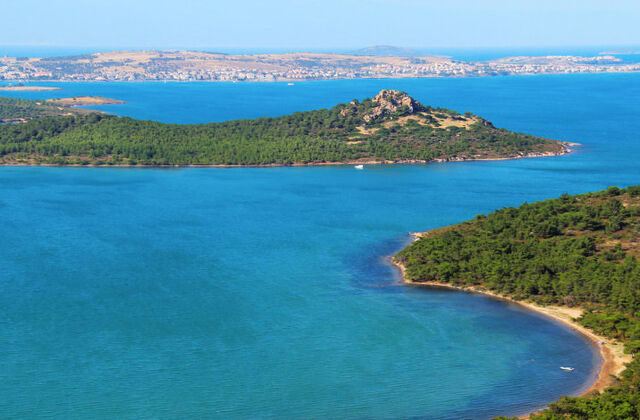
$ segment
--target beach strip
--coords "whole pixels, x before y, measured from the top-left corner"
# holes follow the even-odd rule
[[[631,355],[624,353],[624,347],[623,343],[598,335],[589,329],[579,324],[576,320],[583,312],[583,308],[579,307],[557,306],[541,306],[530,302],[520,301],[489,291],[478,286],[463,287],[444,283],[432,282],[414,282],[406,278],[406,267],[391,256],[390,261],[400,271],[403,284],[418,287],[444,288],[471,293],[477,293],[523,306],[528,309],[552,318],[568,326],[590,340],[598,349],[603,361],[600,365],[597,378],[580,396],[586,396],[595,391],[601,392],[606,388],[614,384],[615,378],[626,368],[626,364],[632,361]],[[416,240],[424,236],[427,232],[409,234]]]

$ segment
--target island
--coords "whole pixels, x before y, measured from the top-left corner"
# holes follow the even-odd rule
[[[640,72],[640,63],[625,62],[614,54],[591,56],[579,56],[561,55],[507,57],[484,61],[458,60],[439,55],[423,56],[412,50],[390,46],[375,46],[343,54],[327,53],[297,52],[274,54],[230,54],[202,51],[113,51],[71,56],[51,57],[0,57],[0,81],[147,81],[151,80],[174,81],[294,81],[340,79],[450,77],[485,77],[489,76],[582,73]]]
[[[68,107],[58,107],[52,103],[0,98],[0,119],[14,118],[31,119],[21,124],[7,124],[0,126],[0,164],[57,165],[186,166],[263,166],[416,163],[451,161],[506,159],[562,155],[570,151],[571,144],[496,128],[492,123],[470,112],[464,113],[423,105],[404,92],[385,89],[373,98],[340,104],[330,109],[300,112],[281,117],[187,125],[169,124],[101,114],[90,110]]]
[[[593,340],[600,350],[604,360],[598,379],[583,397],[564,397],[530,418],[539,420],[605,418],[625,419],[637,418],[640,411],[640,362],[632,357],[640,351],[640,208],[640,185],[625,188],[611,187],[603,191],[573,196],[565,194],[559,198],[499,210],[463,223],[417,234],[414,242],[392,258],[394,263],[400,268],[404,282],[409,285],[432,287],[446,287],[486,294],[520,303],[570,324]]]

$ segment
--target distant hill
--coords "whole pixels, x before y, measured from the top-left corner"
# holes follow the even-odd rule
[[[413,57],[421,55],[417,51],[406,48],[392,46],[382,45],[374,46],[359,49],[351,52],[353,55],[364,56],[393,57]]]
[[[487,121],[470,113],[460,114],[454,111],[422,105],[406,93],[392,90],[383,90],[374,98],[337,105],[333,108],[297,113],[281,117],[231,121],[219,123],[186,125],[170,124],[97,114],[58,116],[49,116],[51,111],[70,113],[80,109],[54,106],[47,102],[4,100],[3,113],[10,118],[34,119],[20,124],[0,125],[0,164],[120,165],[305,165],[347,163],[396,163],[530,157],[563,154],[567,149],[563,143],[497,128]]]

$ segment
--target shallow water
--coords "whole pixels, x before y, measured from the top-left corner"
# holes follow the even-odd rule
[[[3,239],[0,243],[0,392],[1,417],[314,418],[479,418],[527,412],[568,393],[577,393],[589,382],[600,356],[583,338],[560,324],[511,304],[467,293],[409,288],[397,285],[397,273],[382,260],[408,243],[406,233],[455,223],[496,208],[560,195],[640,182],[637,169],[640,79],[639,75],[578,75],[481,79],[332,81],[294,84],[63,83],[64,91],[19,94],[28,97],[92,94],[127,100],[125,105],[104,107],[118,114],[175,122],[200,122],[280,114],[373,95],[382,87],[401,88],[425,103],[473,111],[507,128],[584,144],[576,154],[560,157],[512,161],[366,167],[362,172],[349,167],[208,169],[0,168],[0,205]],[[575,372],[560,371],[559,365],[575,366]]]

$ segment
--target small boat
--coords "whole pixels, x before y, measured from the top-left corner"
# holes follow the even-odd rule
[[[355,165],[354,168],[360,170],[364,169],[364,165],[360,164],[359,165]]]
[[[573,371],[574,369],[575,368],[571,367],[560,366],[560,369],[568,371]]]
[[[295,85],[293,84],[295,83],[291,83],[291,82],[286,85],[291,86]]]

